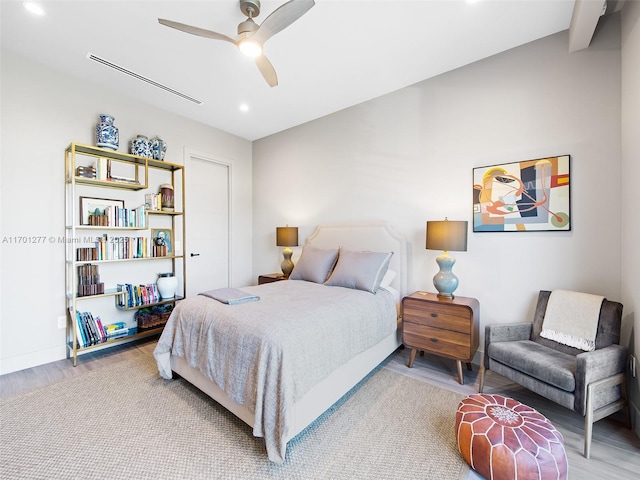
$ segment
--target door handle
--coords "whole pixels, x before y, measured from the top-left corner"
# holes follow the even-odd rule
[[[191,253],[190,256],[193,257],[201,255],[198,253]]]

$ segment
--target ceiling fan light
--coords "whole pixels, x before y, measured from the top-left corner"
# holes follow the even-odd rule
[[[245,55],[249,57],[256,58],[262,54],[262,48],[260,44],[250,39],[246,39],[241,41],[238,45],[240,51]]]

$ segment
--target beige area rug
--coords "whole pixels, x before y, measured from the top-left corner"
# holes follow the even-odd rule
[[[457,404],[464,397],[379,367],[308,428],[289,443],[286,462],[282,465],[269,463],[263,440],[252,437],[250,428],[182,379],[167,381],[159,378],[153,358],[149,356],[123,362],[26,393],[2,399],[0,405],[0,479],[356,479],[457,479],[466,477],[468,469],[455,444],[454,426]]]

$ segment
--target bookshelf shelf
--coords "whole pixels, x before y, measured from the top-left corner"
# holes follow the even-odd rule
[[[117,291],[114,289],[107,289],[104,293],[95,295],[87,295],[67,294],[67,299],[72,299],[74,296],[76,300],[84,300],[100,298],[108,297],[113,296],[121,296],[126,292]]]
[[[183,215],[183,213],[181,212],[177,212],[153,210],[150,210],[146,212],[151,215]]]
[[[82,225],[76,225],[72,226],[66,226],[65,228],[69,229],[74,228],[77,230],[110,230],[131,231],[148,230],[148,227],[134,227],[112,226],[104,226]]]
[[[151,336],[161,334],[163,327],[144,329],[139,329],[136,327],[128,329],[128,334],[114,338],[108,339],[104,342],[78,349],[78,353],[84,353],[91,350],[96,350],[111,347],[120,344],[129,342]],[[72,351],[73,345],[70,340],[67,344],[67,349]]]
[[[166,312],[185,296],[186,288],[186,263],[183,254],[185,235],[185,166],[74,142],[65,151],[65,272],[67,324],[66,333],[67,356],[76,367],[78,356],[90,350],[101,349],[161,333],[164,325],[156,325],[132,313],[147,307]],[[148,262],[158,262],[162,272],[172,273],[178,280],[178,291],[174,298],[126,308],[127,292],[114,288],[121,280],[154,286],[157,274]],[[161,185],[173,189],[174,210],[151,209],[161,207],[159,195]],[[106,323],[125,332],[120,336],[111,339],[106,335]],[[104,299],[114,296],[115,302],[108,306]],[[165,242],[156,244],[155,234]],[[153,256],[166,251],[172,253],[162,256]],[[145,226],[113,226],[119,224],[130,225],[137,224]]]
[[[127,307],[118,305],[116,300],[116,308],[126,311],[133,311],[145,308],[175,303],[176,302],[185,298],[181,296],[177,296],[173,298],[152,303],[139,305],[131,307]],[[125,292],[119,292],[124,294]]]
[[[104,264],[125,262],[148,261],[154,261],[166,259],[172,260],[185,258],[181,255],[169,255],[165,256],[148,257],[134,258],[113,259],[105,260],[79,261],[73,260],[67,261],[76,265],[91,264]]]

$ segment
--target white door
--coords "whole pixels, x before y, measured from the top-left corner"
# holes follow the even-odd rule
[[[231,164],[206,155],[186,150],[185,154],[187,163],[186,174],[186,247],[184,252],[187,272],[187,296],[192,296],[204,291],[230,286],[230,196]]]

